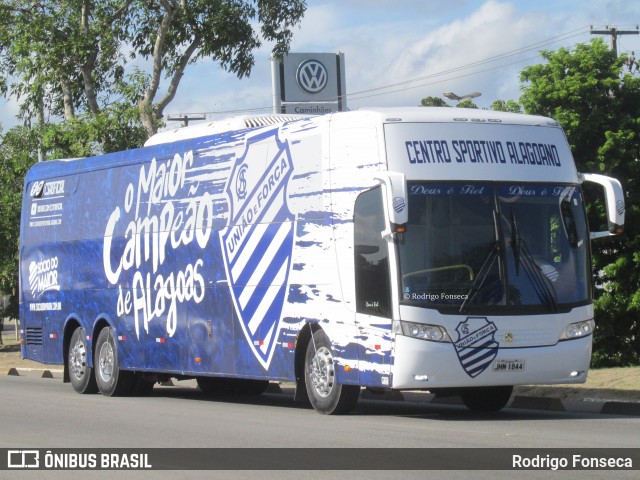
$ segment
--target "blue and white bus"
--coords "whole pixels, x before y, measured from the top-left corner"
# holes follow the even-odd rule
[[[319,413],[346,413],[356,405],[360,389],[428,390],[440,395],[459,394],[471,410],[498,410],[507,404],[514,385],[584,383],[590,362],[594,319],[589,239],[622,232],[625,204],[620,183],[608,177],[578,173],[562,128],[549,118],[473,110],[434,108],[365,110],[302,118],[274,116],[244,117],[159,134],[140,149],[88,158],[37,163],[25,179],[20,252],[20,292],[23,357],[49,364],[64,364],[64,378],[80,393],[100,392],[108,396],[148,392],[158,380],[195,378],[204,392],[262,393],[270,382],[296,382],[296,400],[309,401]],[[587,180],[603,185],[609,231],[589,233],[580,185]]]

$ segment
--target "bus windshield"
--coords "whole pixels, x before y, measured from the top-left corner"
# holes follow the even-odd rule
[[[492,183],[473,183],[456,184],[409,182],[409,220],[404,238],[398,245],[401,269],[402,304],[452,310],[465,313],[472,312],[526,310],[547,312],[587,303],[591,298],[588,253],[588,234],[581,192],[575,185],[511,185]]]

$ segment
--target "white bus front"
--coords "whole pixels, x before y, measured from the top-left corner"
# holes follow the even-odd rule
[[[397,117],[385,125],[388,170],[404,175],[407,212],[403,218],[402,232],[389,237],[390,250],[395,252],[397,272],[391,275],[400,302],[393,323],[395,337],[391,387],[397,389],[421,389],[460,393],[468,407],[495,411],[506,404],[514,384],[584,383],[590,361],[594,321],[592,300],[589,235],[579,177],[562,130],[542,117],[502,116],[493,123],[486,117],[476,120],[459,118],[452,122],[419,123]],[[621,200],[619,183],[607,178],[600,183],[607,184]],[[386,182],[385,198],[399,197],[390,180]],[[622,225],[624,218],[611,212],[615,228]],[[392,227],[395,213],[388,207]]]

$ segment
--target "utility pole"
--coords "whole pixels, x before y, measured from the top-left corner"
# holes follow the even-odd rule
[[[592,25],[590,28],[590,33],[593,35],[611,35],[611,48],[614,52],[617,58],[618,54],[617,49],[617,37],[620,35],[638,35],[640,32],[639,26],[637,24],[635,30],[619,30],[613,26],[606,25],[604,30],[594,30]]]
[[[202,114],[192,115],[185,114],[183,115],[179,114],[177,115],[168,115],[167,120],[170,121],[181,121],[183,122],[183,126],[188,126],[189,122],[189,120],[204,120],[206,119],[206,115]]]

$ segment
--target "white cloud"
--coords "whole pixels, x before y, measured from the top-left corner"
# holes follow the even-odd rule
[[[0,108],[0,131],[5,132],[19,123],[18,119],[16,117],[19,112],[19,104],[13,99],[1,99],[0,97],[0,102],[2,102],[2,106]]]
[[[538,50],[553,49],[590,40],[588,25],[640,21],[640,3],[626,0],[485,0],[314,0],[308,2],[308,8],[300,27],[295,29],[291,49],[295,52],[344,52],[346,61],[347,92],[352,95],[347,102],[351,109],[372,106],[398,106],[417,105],[424,96],[438,96],[450,90],[460,94],[479,90],[483,95],[474,101],[481,107],[487,107],[496,99],[518,99],[520,95],[519,73],[525,65],[539,63]],[[267,108],[272,104],[270,44],[266,43],[256,53],[256,63],[250,78],[240,79],[222,70],[217,62],[207,61],[189,67],[174,100],[165,113],[226,112],[236,110]],[[581,35],[545,45],[541,44],[529,51],[495,62],[387,89],[357,94],[364,91],[421,78],[535,44],[578,28],[583,28]],[[640,35],[619,37],[619,51],[634,50],[640,57]],[[12,118],[18,110],[14,102],[9,102],[0,111],[0,119],[5,129],[15,122]],[[216,113],[213,118],[226,117],[229,113]]]
[[[501,44],[507,33],[504,27],[512,21],[514,8],[511,4],[499,3],[491,0],[469,16],[438,28],[427,36],[404,51],[395,64],[402,73],[411,77],[416,77],[428,70],[435,68],[442,70],[449,66],[464,65],[489,56],[495,52],[495,46]]]
[[[535,52],[466,69],[461,68],[482,60],[525,46],[547,36],[546,30],[551,28],[544,16],[539,14],[524,15],[511,3],[490,0],[466,16],[425,32],[420,38],[404,36],[407,41],[397,52],[392,63],[384,70],[385,74],[377,84],[391,84],[424,77],[430,77],[406,86],[424,85],[419,88],[410,89],[390,95],[404,104],[418,104],[423,96],[440,96],[443,91],[451,90],[461,94],[479,90],[488,104],[510,90],[517,90],[519,66],[469,75],[477,72],[520,59],[535,56]],[[459,69],[446,74],[433,76],[453,69]],[[478,100],[478,104],[483,105],[483,101]]]

